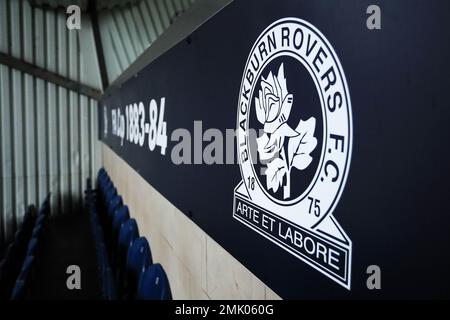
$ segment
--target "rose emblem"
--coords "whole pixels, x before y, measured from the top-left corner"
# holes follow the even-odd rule
[[[293,104],[293,95],[288,92],[286,79],[284,73],[284,65],[281,63],[276,77],[271,71],[266,78],[262,77],[261,82],[261,87],[255,100],[256,113],[258,121],[264,126],[263,130],[264,132],[257,140],[258,152],[259,156],[262,161],[268,161],[267,168],[265,172],[267,189],[272,189],[275,193],[283,183],[284,176],[286,176],[283,196],[285,199],[290,197],[290,174],[293,167],[302,170],[306,169],[312,161],[311,153],[317,145],[317,140],[314,136],[315,124],[315,118],[312,117],[305,121],[301,120],[295,130],[288,125],[287,123]],[[286,153],[285,139],[288,139]]]

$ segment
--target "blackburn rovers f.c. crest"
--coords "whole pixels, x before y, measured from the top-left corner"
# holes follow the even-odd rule
[[[233,217],[346,288],[350,290],[352,243],[338,223],[333,214],[344,188],[349,169],[352,146],[352,120],[350,96],[342,67],[334,50],[323,34],[308,22],[297,18],[285,18],[271,24],[257,39],[249,55],[242,78],[237,111],[237,132],[238,154],[242,180],[235,189]]]

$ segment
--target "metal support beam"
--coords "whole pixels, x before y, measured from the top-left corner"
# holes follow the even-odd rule
[[[77,82],[53,72],[44,69],[19,59],[6,54],[0,52],[0,63],[7,66],[42,79],[46,81],[50,82],[67,89],[92,98],[98,100],[100,100],[102,96],[102,92],[89,86]]]
[[[90,15],[93,33],[98,64],[100,72],[100,76],[102,85],[102,89],[105,90],[108,86],[108,79],[106,66],[104,57],[104,53],[100,35],[100,30],[98,20],[98,13],[97,4],[96,0],[91,0],[88,6],[88,10]]]

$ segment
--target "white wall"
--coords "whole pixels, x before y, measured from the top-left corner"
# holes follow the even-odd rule
[[[141,236],[145,236],[149,241],[154,262],[161,262],[168,275],[174,299],[280,299],[275,293],[234,258],[166,199],[108,147],[103,144],[102,152],[104,166],[114,183],[125,204],[129,207],[130,215],[137,220]]]

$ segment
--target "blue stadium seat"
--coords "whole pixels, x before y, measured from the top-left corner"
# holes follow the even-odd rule
[[[15,283],[13,289],[12,293],[11,300],[21,300],[25,298],[26,294],[26,281],[17,279]]]
[[[39,209],[38,216],[38,217],[43,214],[43,215],[48,216],[50,213],[50,198],[51,194],[49,193]]]
[[[111,248],[113,248],[112,253],[114,257],[115,253],[115,250],[117,247],[119,232],[122,224],[129,219],[130,219],[128,207],[127,205],[121,207],[116,210],[113,216],[112,224],[112,228],[111,243],[112,243]],[[113,256],[113,260],[115,260],[114,258]]]
[[[152,259],[151,254],[149,243],[145,237],[140,237],[136,239],[128,250],[127,256],[125,276],[125,295],[129,298],[133,298],[136,294],[139,278],[152,263]]]
[[[111,200],[112,200],[113,197],[117,195],[117,189],[112,185],[112,181],[110,184],[111,185],[106,186],[104,192],[104,199],[103,199],[106,204]]]
[[[4,255],[4,259],[0,264],[0,299],[9,299],[11,296],[12,289],[21,269],[27,250],[36,218],[36,210],[34,206],[29,206],[24,216],[23,220],[15,234],[12,243],[9,244]]]
[[[99,225],[99,220],[96,209],[94,208],[89,208],[89,216],[90,222],[91,232],[95,240],[95,237],[97,233],[97,229]]]
[[[162,266],[158,263],[150,266],[142,275],[139,281],[138,291],[136,297],[137,299],[142,300],[172,300],[172,297],[169,282],[166,274]]]
[[[127,205],[124,205],[117,209],[116,210],[113,216],[112,225],[113,235],[115,234],[117,238],[118,236],[121,225],[127,220],[130,218],[129,214],[129,210]]]
[[[97,181],[101,180],[102,178],[107,177],[107,173],[105,169],[103,167],[99,169],[97,176]]]
[[[117,280],[119,285],[119,295],[122,295],[123,291],[125,272],[126,263],[128,248],[131,247],[135,239],[139,238],[139,233],[137,224],[135,219],[131,218],[126,221],[121,225],[119,233],[118,243],[116,251],[116,266],[115,264]]]
[[[101,218],[101,223],[105,226],[107,222],[107,218],[108,214],[107,213],[109,204],[117,195],[117,191],[115,187],[111,185],[110,187],[109,187],[101,193],[100,201],[98,203],[99,212],[98,212]]]
[[[109,222],[109,226],[113,225],[112,224],[113,216],[115,211],[120,208],[123,204],[123,200],[121,196],[120,195],[116,195],[113,199],[108,202],[107,211],[108,220]]]
[[[116,287],[110,265],[109,264],[106,248],[102,241],[97,247],[97,259],[99,279],[101,285],[102,297],[107,300],[112,300],[117,298]]]
[[[98,270],[101,272],[105,267],[108,263],[108,259],[106,249],[104,244],[103,241],[99,240],[101,241],[97,244],[96,245],[96,253]],[[97,234],[100,235],[97,237],[101,238],[101,230],[99,230]]]
[[[36,220],[35,227],[36,225],[40,225],[42,226],[44,224],[46,217],[44,214],[39,214]]]
[[[106,176],[101,178],[98,181],[98,188],[100,192],[103,196],[105,195],[107,190],[113,187],[113,184],[109,177]]]
[[[26,254],[28,255],[26,256],[34,255],[36,254],[38,243],[38,238],[36,237],[32,237],[28,245]]]
[[[23,263],[20,274],[19,273],[18,279],[26,280],[29,275],[35,261],[35,259],[34,255],[27,255]]]
[[[135,239],[139,237],[139,233],[137,224],[135,219],[131,218],[133,219],[129,219],[122,224],[119,232],[118,245],[118,250],[119,255],[125,258],[128,250],[128,247],[130,247]]]
[[[23,221],[21,225],[20,230],[24,232],[26,237],[28,234],[28,239],[31,235],[31,232],[35,223],[36,219],[36,208],[33,206],[29,206],[27,211],[24,217]]]
[[[104,186],[107,182],[111,181],[110,178],[106,172],[105,174],[101,175],[100,176],[98,179],[99,183],[103,184]]]
[[[31,270],[33,266],[34,258],[34,256],[27,256],[25,259],[22,269],[15,283],[14,287],[12,291],[11,300],[20,300],[26,298],[29,289],[30,281]]]
[[[106,296],[105,298],[109,300],[116,300],[117,298],[117,291],[112,270],[111,267],[107,266],[105,270],[105,290]]]
[[[123,203],[121,195],[117,195],[113,197],[113,199],[108,202],[106,209],[106,215],[102,217],[101,223],[104,229],[105,236],[105,240],[108,251],[109,252],[113,251],[114,249],[112,246],[113,241],[112,240],[112,222],[114,214],[115,211],[121,207],[122,207]]]
[[[99,181],[99,187],[104,194],[106,194],[106,191],[111,188],[114,187],[112,180],[111,181],[109,177],[106,177]]]
[[[32,237],[39,238],[43,228],[43,225],[41,224],[36,224],[34,228],[33,229],[32,233]]]

